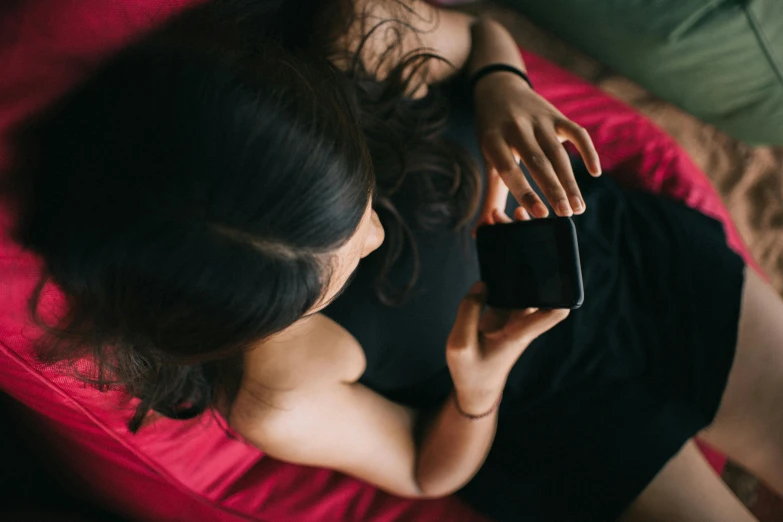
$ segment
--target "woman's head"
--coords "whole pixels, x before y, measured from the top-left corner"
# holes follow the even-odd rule
[[[20,135],[20,163],[11,182],[20,217],[16,234],[22,244],[43,256],[47,275],[65,291],[71,313],[58,326],[102,357],[112,374],[139,375],[139,382],[123,382],[134,394],[149,399],[148,407],[176,416],[177,410],[211,402],[199,389],[183,394],[179,404],[159,404],[166,390],[145,389],[150,382],[160,387],[164,371],[172,383],[194,381],[188,372],[210,372],[203,363],[227,358],[321,307],[339,291],[360,259],[381,243],[384,233],[370,205],[374,188],[372,166],[358,120],[357,102],[348,82],[326,62],[296,58],[271,44],[248,55],[151,39],[107,63],[93,77]]]
[[[383,81],[356,59],[348,71],[338,72],[330,62],[341,51],[329,43],[352,23],[352,2],[219,0],[187,13],[102,66],[88,81],[18,133],[19,161],[8,179],[6,201],[18,209],[17,239],[44,259],[45,275],[30,304],[35,314],[43,284],[51,279],[65,291],[67,312],[38,343],[43,360],[75,362],[85,356],[95,361],[94,370],[80,376],[101,388],[117,385],[142,400],[128,426],[135,431],[151,409],[175,419],[196,416],[221,398],[231,402],[242,380],[242,350],[327,305],[345,286],[359,259],[383,242],[384,231],[370,203],[381,211],[388,234],[376,283],[378,298],[387,303],[399,303],[416,280],[418,265],[408,217],[423,227],[461,228],[469,222],[478,202],[478,174],[465,151],[441,137],[448,106],[433,92],[424,100],[410,100],[411,67],[433,57],[426,53],[409,53]],[[402,286],[391,285],[391,271],[406,250],[413,254],[413,269]],[[404,216],[395,205],[401,196],[414,213]],[[302,12],[312,14],[307,24],[298,23]]]

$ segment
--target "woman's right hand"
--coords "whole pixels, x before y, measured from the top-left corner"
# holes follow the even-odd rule
[[[494,406],[503,390],[509,373],[515,363],[532,341],[566,318],[570,311],[566,309],[543,310],[531,308],[522,310],[501,310],[490,308],[484,311],[486,290],[483,283],[475,283],[460,305],[456,320],[448,340],[446,354],[448,366],[454,383],[456,398],[461,410],[474,415],[482,414]]]

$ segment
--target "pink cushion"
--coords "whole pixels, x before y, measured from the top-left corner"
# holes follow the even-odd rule
[[[131,518],[144,520],[263,521],[293,520],[324,521],[425,521],[440,520],[475,522],[486,520],[455,498],[430,501],[414,501],[395,498],[339,473],[281,463],[225,433],[223,420],[209,416],[183,423],[162,418],[133,436],[124,427],[134,402],[126,403],[118,392],[100,393],[71,378],[36,363],[30,349],[37,332],[26,313],[26,300],[37,279],[39,264],[32,256],[21,251],[2,232],[0,244],[0,388],[26,406],[27,420],[48,442],[53,456],[73,470],[79,486],[105,505]],[[86,73],[74,64],[74,57],[89,64],[114,51],[138,33],[197,0],[39,0],[35,2],[17,2],[0,9],[0,34],[11,37],[0,40],[0,69],[5,73],[0,88],[0,133],[72,86]],[[626,183],[665,193],[724,221],[731,245],[750,260],[720,200],[706,178],[673,140],[636,112],[574,76],[537,57],[526,55],[533,80],[543,95],[591,132],[602,156],[605,170],[611,170]],[[56,307],[61,300],[56,288],[45,290],[45,307]],[[0,230],[5,231],[11,218],[0,208]]]

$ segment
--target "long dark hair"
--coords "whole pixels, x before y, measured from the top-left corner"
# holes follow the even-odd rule
[[[68,312],[54,324],[43,324],[47,333],[39,342],[39,356],[46,362],[75,361],[88,356],[95,364],[93,373],[80,376],[99,387],[121,386],[141,401],[128,427],[135,432],[151,409],[171,418],[193,418],[223,398],[231,402],[240,384],[242,351],[296,321],[321,297],[329,279],[330,253],[352,236],[372,195],[392,234],[383,270],[388,271],[407,243],[409,228],[394,207],[394,195],[409,186],[419,200],[417,218],[424,226],[462,226],[476,207],[476,178],[467,158],[440,138],[446,105],[405,99],[409,81],[401,66],[380,82],[359,63],[342,72],[332,65],[328,51],[314,52],[318,40],[332,38],[334,29],[313,34],[308,43],[293,45],[285,25],[268,24],[269,13],[285,3],[234,1],[218,2],[183,16],[103,64],[83,85],[17,132],[17,161],[4,189],[18,214],[14,237],[44,259],[45,272],[29,306],[36,317],[43,285],[51,279],[66,295]],[[378,292],[386,302],[398,300],[407,290],[385,287],[381,273]],[[404,60],[426,60],[413,54]],[[335,14],[315,16],[322,21]]]

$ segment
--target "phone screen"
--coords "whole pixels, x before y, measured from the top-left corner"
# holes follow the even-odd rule
[[[477,238],[481,275],[488,288],[488,304],[495,307],[510,308],[538,307],[543,308],[575,308],[582,304],[583,292],[576,234],[573,222],[568,218],[553,218],[482,227],[478,229]]]

